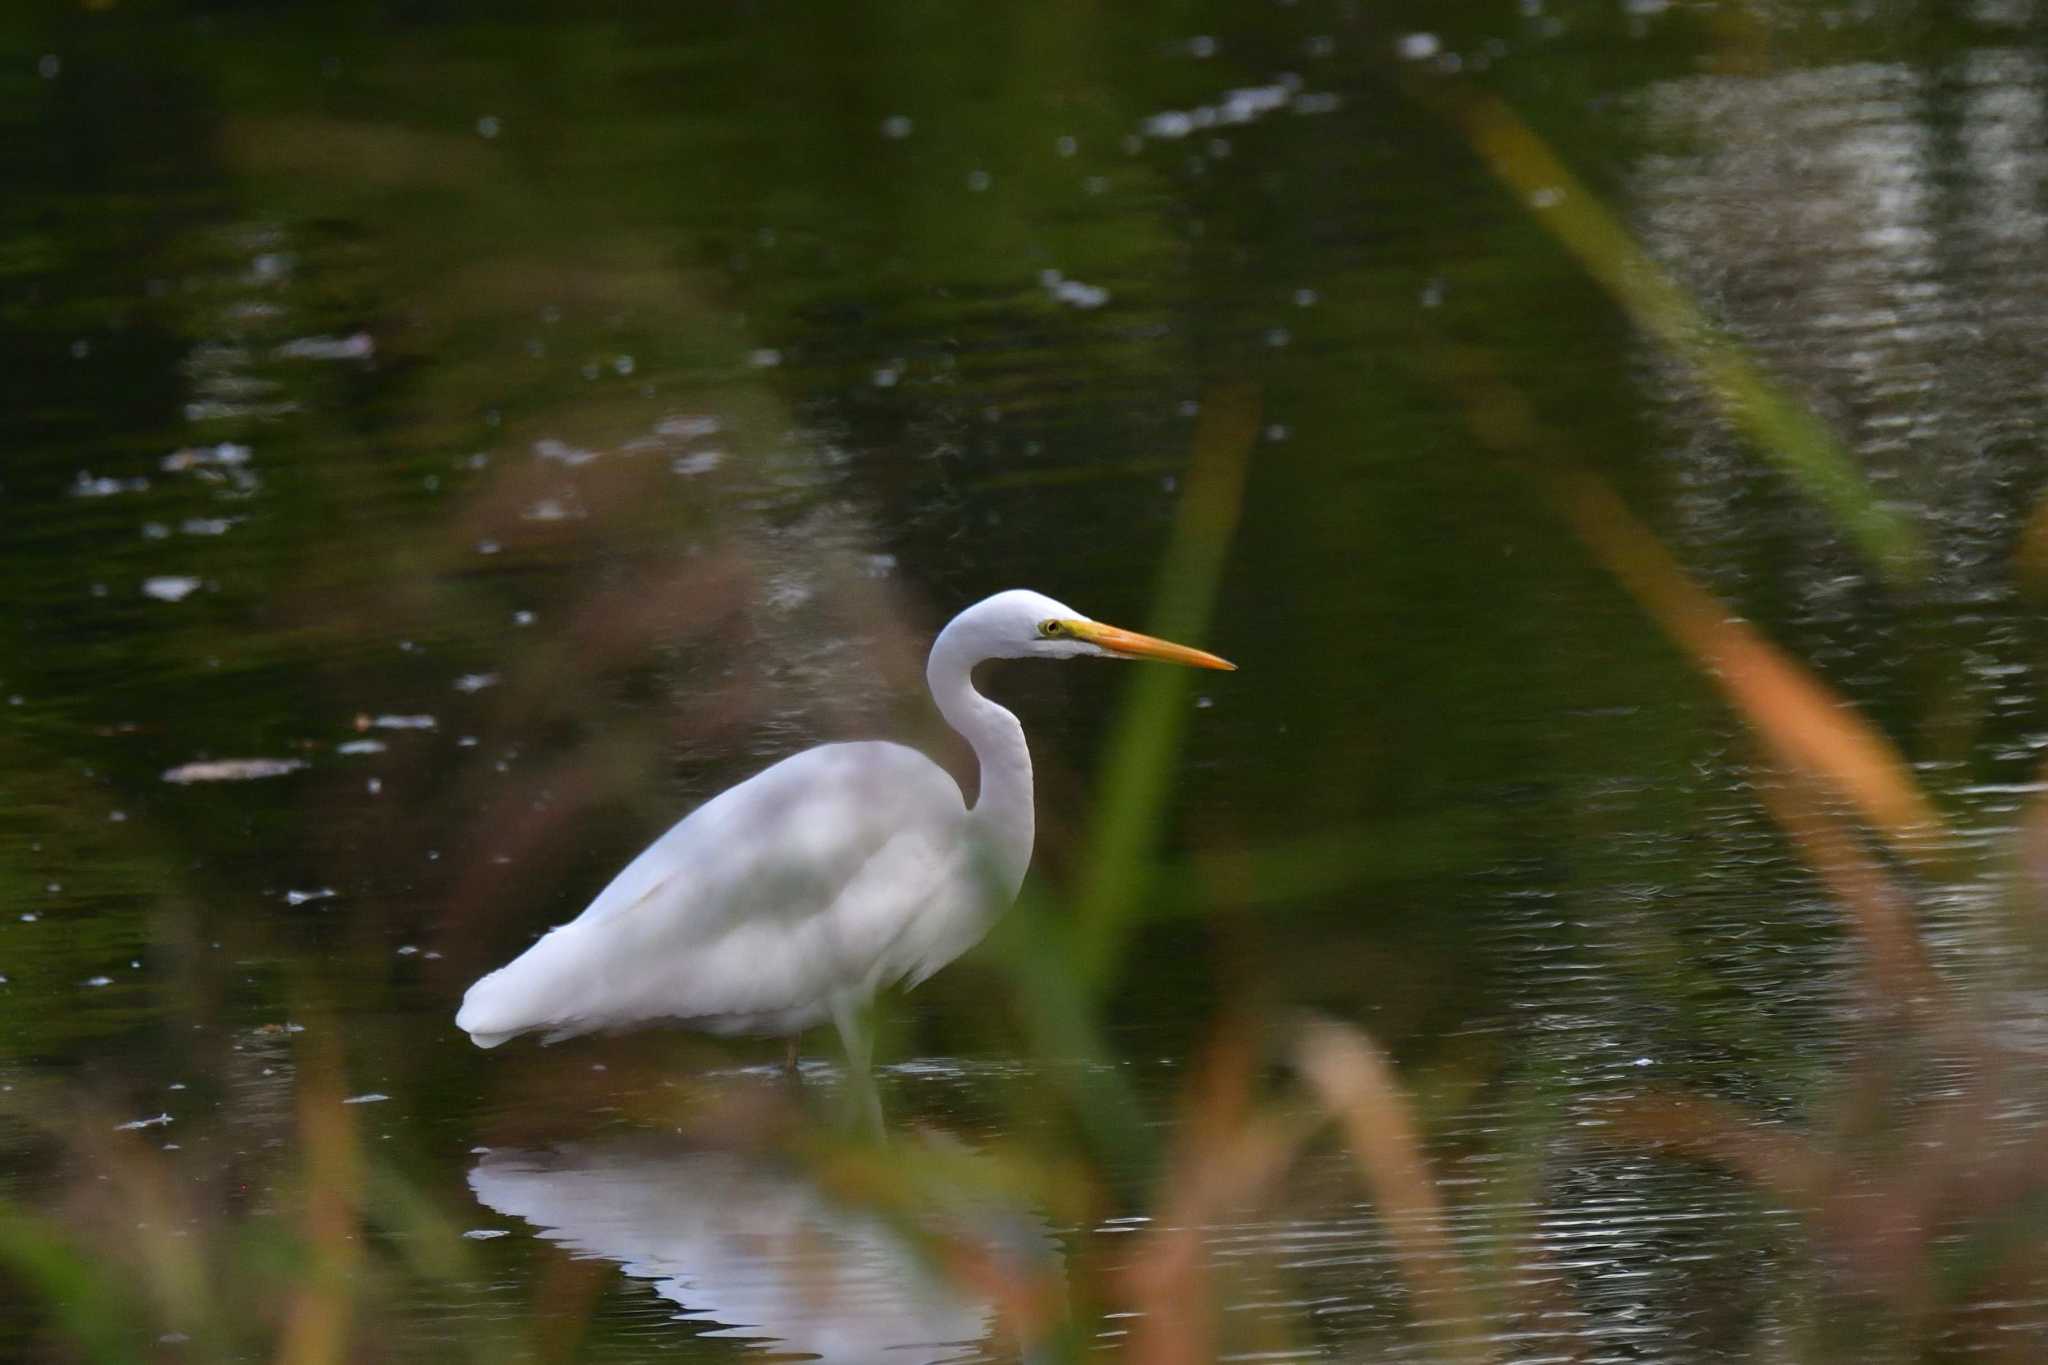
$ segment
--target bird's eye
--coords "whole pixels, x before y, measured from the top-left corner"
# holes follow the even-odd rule
[[[1039,633],[1045,637],[1056,637],[1064,633],[1064,627],[1058,619],[1048,619],[1039,624]]]

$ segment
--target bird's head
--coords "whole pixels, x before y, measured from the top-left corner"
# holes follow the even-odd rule
[[[978,657],[1065,657],[1092,656],[1123,659],[1153,659],[1211,669],[1234,670],[1236,665],[1209,653],[1098,622],[1043,594],[1021,589],[999,593],[964,611],[947,629],[966,633]]]

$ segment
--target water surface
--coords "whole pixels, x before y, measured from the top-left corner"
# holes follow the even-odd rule
[[[1203,406],[1237,383],[1260,404],[1239,518],[1205,642],[1243,667],[1193,685],[1141,927],[1089,1060],[1034,1047],[998,952],[959,963],[891,1011],[881,1082],[893,1129],[938,1131],[972,1155],[1062,1150],[1068,1072],[1100,1065],[1127,1087],[1150,1139],[1168,1139],[1216,1021],[1323,1010],[1380,1038],[1416,1089],[1459,1248],[1476,1264],[1534,1246],[1511,1281],[1550,1310],[1473,1330],[1504,1358],[1701,1361],[1809,1350],[1817,1271],[1796,1210],[1737,1176],[1603,1140],[1596,1110],[1673,1087],[1816,1123],[1877,1031],[1841,911],[1767,817],[1743,723],[1549,511],[1529,471],[1476,439],[1466,375],[1477,361],[1617,490],[1698,578],[1895,739],[1950,822],[1946,862],[1911,876],[1932,961],[2014,1051],[1986,1141],[2018,1144],[2040,1119],[2041,996],[2013,907],[2035,903],[2013,843],[2041,791],[2043,637],[2029,530],[2039,495],[2047,92],[2031,10],[1788,13],[1744,5],[1481,5],[1458,13],[1302,4],[954,10],[896,3],[828,16],[776,5],[661,17],[536,3],[473,19],[454,6],[48,8],[1,21],[1,367],[0,1054],[7,1197],[26,1206],[126,1159],[100,1139],[156,1149],[209,1245],[289,1208],[311,1109],[338,1114],[446,1226],[472,1233],[456,1269],[394,1276],[377,1333],[397,1358],[563,1316],[593,1359],[728,1358],[776,1348],[849,1360],[1007,1355],[990,1303],[919,1259],[900,1227],[777,1146],[792,1111],[829,1130],[840,1075],[822,1038],[793,1100],[760,1047],[658,1035],[476,1052],[450,1023],[463,985],[581,907],[619,863],[693,804],[810,742],[888,734],[970,770],[921,695],[922,648],[951,612],[1000,587],[1035,586],[1103,619],[1147,626]],[[1801,483],[1740,435],[1686,363],[1634,329],[1519,196],[1490,178],[1434,95],[1465,83],[1502,95],[1747,353],[1826,420],[1879,500],[1925,540],[1925,573],[1887,582]],[[1289,1199],[1211,1231],[1230,1351],[1423,1359],[1438,1348],[1341,1150],[1307,1154]],[[1013,664],[983,678],[1027,723],[1040,771],[1034,913],[1054,918],[1081,880],[1125,671]],[[1056,1209],[1010,1190],[999,1238],[1087,1302],[1161,1205],[1111,1156],[1098,1199]],[[2042,1283],[2017,1272],[2008,1298],[1944,1348],[2040,1338]],[[0,1313],[9,1340],[42,1351],[51,1320],[25,1306]]]

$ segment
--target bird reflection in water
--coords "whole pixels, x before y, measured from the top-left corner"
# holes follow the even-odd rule
[[[1059,1249],[1042,1217],[966,1191],[935,1198],[921,1224],[948,1245],[970,1248],[973,1262],[996,1268],[997,1275],[949,1277],[888,1216],[835,1202],[798,1168],[741,1153],[703,1150],[645,1139],[622,1143],[568,1146],[547,1152],[490,1151],[471,1169],[468,1182],[481,1204],[534,1225],[540,1236],[581,1257],[607,1258],[681,1308],[680,1318],[717,1324],[710,1335],[771,1342],[776,1353],[803,1352],[831,1362],[890,1361],[899,1365],[987,1358],[1014,1325],[999,1323],[997,1280],[1019,1285],[1057,1285]]]

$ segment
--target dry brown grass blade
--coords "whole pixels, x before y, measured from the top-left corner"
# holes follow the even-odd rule
[[[1498,375],[1485,351],[1446,347],[1435,355],[1442,378],[1458,392],[1475,437],[1501,454],[1523,460],[1542,456],[1530,473],[1548,480],[1546,490],[1558,513],[1662,629],[1701,666],[1787,772],[1810,775],[1850,803],[1901,852],[1917,856],[1928,850],[1942,832],[1941,820],[1895,747],[1810,673],[1776,649],[1695,582],[1604,481],[1562,456],[1524,397]]]
[[[2048,594],[2048,496],[2037,500],[2025,523],[2013,555],[2014,577],[2023,588],[2037,597]]]
[[[140,1273],[136,1287],[170,1326],[188,1333],[204,1323],[216,1306],[204,1259],[204,1240],[183,1233],[200,1222],[201,1212],[191,1198],[177,1188],[170,1168],[133,1133],[121,1132],[113,1144],[79,1142],[80,1149],[99,1148],[98,1168],[106,1173],[119,1211],[116,1226],[130,1232],[128,1241]]]
[[[1360,1175],[1390,1235],[1399,1272],[1417,1303],[1428,1306],[1427,1319],[1437,1325],[1438,1347],[1447,1358],[1468,1362],[1489,1359],[1489,1352],[1472,1336],[1484,1323],[1458,1255],[1449,1238],[1441,1200],[1409,1102],[1383,1052],[1361,1032],[1330,1021],[1312,1020],[1303,1027],[1295,1049],[1296,1063],[1327,1111],[1341,1124]]]
[[[1886,1030],[1881,1044],[1865,1050],[1830,1107],[1827,1140],[1810,1138],[1721,1102],[1666,1093],[1644,1095],[1603,1109],[1605,1139],[1722,1166],[1801,1214],[1830,1278],[1842,1290],[1882,1306],[1899,1341],[1925,1343],[1981,1329],[1979,1308],[1988,1303],[2028,1301],[2024,1290],[1977,1290],[1965,1297],[1944,1289],[1942,1281],[1962,1261],[1981,1260],[1995,1276],[2030,1284],[2048,1270],[2030,1210],[2039,1198],[2048,1134],[2001,1150],[1987,1147],[1983,1135],[1995,1130],[2011,1089],[2005,1056],[1953,1013],[1943,1013],[1932,1029]],[[1937,1038],[1945,1047],[1968,1049],[1964,1083],[1927,1095],[1913,1081]],[[1976,1245],[1958,1250],[1957,1238]]]
[[[1051,1340],[1066,1320],[1066,1286],[1056,1274],[1020,1269],[1014,1257],[1002,1255],[986,1241],[958,1237],[936,1238],[930,1251],[949,1283],[961,1286],[969,1298],[992,1304],[995,1318],[994,1338],[1017,1346],[1024,1359],[1039,1357],[1041,1345]]]
[[[297,1097],[298,1133],[304,1154],[303,1231],[307,1264],[289,1309],[276,1358],[281,1365],[329,1365],[351,1359],[349,1338],[363,1244],[359,1201],[365,1185],[363,1159],[348,1109],[342,1103],[339,1060],[331,1050],[315,1046],[301,1071]]]
[[[108,1285],[121,1284],[125,1301],[117,1306],[81,1301],[66,1307],[95,1317],[96,1325],[118,1322],[125,1328],[146,1322],[202,1340],[219,1303],[216,1284],[207,1262],[210,1213],[202,1196],[203,1185],[183,1179],[143,1131],[122,1123],[100,1105],[87,1103],[73,1109],[33,1110],[48,1137],[64,1144],[78,1168],[95,1174],[64,1190],[61,1223],[80,1234],[78,1246],[108,1271]],[[0,1276],[18,1293],[29,1286],[17,1274],[19,1266],[0,1265]],[[24,1220],[24,1211],[0,1201],[0,1219]],[[32,1111],[14,1110],[5,1117],[19,1120]],[[105,1358],[87,1349],[79,1357]]]
[[[1250,1029],[1226,1024],[1206,1059],[1202,1076],[1188,1091],[1176,1157],[1170,1166],[1153,1228],[1120,1278],[1127,1303],[1140,1314],[1131,1331],[1126,1355],[1140,1365],[1188,1365],[1215,1360],[1222,1355],[1208,1253],[1208,1230],[1230,1210],[1258,1202],[1279,1182],[1310,1131],[1310,1123],[1298,1117],[1255,1113],[1251,1102],[1256,1053]]]
[[[1941,819],[1919,788],[1899,751],[1822,683],[1774,647],[1688,577],[1653,534],[1638,521],[1605,483],[1581,470],[1562,475],[1556,485],[1559,506],[1577,533],[1670,637],[1692,655],[1783,767],[1792,772],[1810,775],[1837,792],[1904,853],[1924,854],[1941,830]]]
[[[2048,948],[2048,911],[2048,794],[2032,799],[2024,809],[2014,845],[2024,885],[2029,893],[2023,905],[2034,914],[2020,922],[2030,932],[2037,949]],[[2037,779],[2048,793],[2048,764],[2044,763],[2037,771]]]
[[[1858,1169],[1809,1138],[1769,1124],[1735,1106],[1714,1100],[1665,1092],[1628,1099],[1604,1110],[1606,1139],[1720,1167],[1744,1177],[1759,1190],[1801,1214],[1809,1231],[1827,1254],[1827,1264],[1843,1283],[1882,1297],[1897,1317],[1906,1322],[1925,1315],[1928,1278],[1924,1258],[1934,1186],[1921,1187],[1913,1180]]]
[[[1860,940],[1876,997],[1885,1006],[1923,1012],[1935,1002],[1938,983],[1929,966],[1915,923],[1911,901],[1884,868],[1859,844],[1853,832],[1818,799],[1808,783],[1792,780],[1759,782],[1759,795],[1775,820],[1785,830],[1846,915]]]
[[[551,1259],[541,1278],[532,1312],[538,1326],[533,1339],[533,1359],[551,1364],[574,1361],[581,1355],[598,1299],[612,1278],[613,1267],[606,1261],[573,1257],[565,1254]]]
[[[1068,1285],[1060,1257],[1024,1254],[1009,1234],[1015,1226],[997,1210],[1043,1215],[1060,1224],[1087,1224],[1100,1213],[1090,1173],[1068,1162],[1045,1163],[1015,1150],[970,1148],[938,1128],[904,1132],[883,1145],[791,1124],[785,1125],[783,1147],[802,1161],[819,1192],[840,1206],[886,1217],[904,1246],[962,1290],[963,1301],[986,1303],[994,1310],[992,1340],[1028,1359],[1048,1355],[1049,1344],[1069,1323]],[[731,1134],[737,1148],[758,1147],[759,1141],[736,1131]]]
[[[2037,913],[2048,908],[2048,798],[2039,798],[2029,804],[2020,827],[2017,845],[2021,869],[2031,893],[2031,906]],[[2048,766],[2044,766],[2037,780],[2048,785]]]
[[[1624,1099],[1599,1111],[1606,1127],[1594,1130],[1609,1142],[1650,1148],[1735,1172],[1791,1207],[1813,1211],[1832,1181],[1830,1157],[1804,1135],[1770,1125],[1738,1107],[1724,1102],[1665,1091]]]

